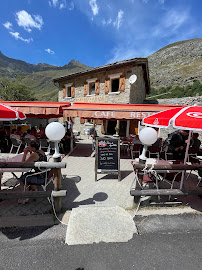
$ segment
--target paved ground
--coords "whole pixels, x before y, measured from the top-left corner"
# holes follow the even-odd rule
[[[92,152],[91,141],[87,137],[83,137],[77,144],[76,149],[72,152],[70,156],[66,156],[63,160],[67,163],[67,167],[62,170],[63,177],[62,188],[67,190],[67,195],[63,200],[63,210],[66,211],[66,222],[68,222],[69,215],[72,209],[74,208],[86,206],[106,206],[111,207],[118,206],[127,210],[131,215],[135,215],[135,210],[133,201],[133,197],[130,196],[130,188],[134,178],[134,174],[131,163],[131,159],[127,157],[126,153],[121,153],[121,180],[119,183],[117,177],[118,176],[98,174],[98,182],[95,182],[95,175],[94,171],[95,163],[95,159]],[[0,212],[1,220],[9,220],[10,217],[25,217],[30,218],[30,216],[42,215],[49,218],[52,213],[52,206],[45,197],[44,199],[31,199],[29,203],[25,205],[21,205],[17,204],[16,200],[5,200],[0,203]],[[176,199],[181,202],[181,206],[176,208],[170,207],[165,209],[165,204],[163,203],[164,207],[156,207],[152,209],[147,207],[142,208],[136,213],[139,215],[158,214],[170,214],[175,213],[199,211],[199,214],[202,210],[202,200],[199,196],[180,197]],[[6,173],[3,177],[3,182],[6,188],[11,184],[13,184],[15,180],[12,176],[12,174]],[[197,181],[197,176],[191,173],[191,176],[185,184],[187,189],[196,185]],[[2,225],[0,220],[0,227],[4,226],[5,222]],[[49,188],[52,188],[50,184]]]

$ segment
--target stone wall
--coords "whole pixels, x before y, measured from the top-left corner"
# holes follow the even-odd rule
[[[75,102],[80,102],[103,103],[118,103],[127,104],[131,103],[136,104],[142,104],[145,98],[146,92],[144,77],[144,72],[141,66],[131,65],[129,66],[124,66],[106,71],[96,71],[90,74],[84,74],[71,79],[71,78],[67,80],[63,80],[59,85],[59,93],[58,95],[59,101],[65,101],[74,103]],[[112,92],[105,95],[105,81],[109,76],[118,73],[122,73],[125,77],[125,88],[124,92]],[[87,80],[94,79],[100,80],[100,84],[99,95],[90,95],[84,96],[84,84]],[[63,95],[62,90],[65,84],[73,84],[75,87],[75,97],[71,98],[67,97],[63,99]],[[74,122],[74,130],[80,131],[82,135],[85,134],[85,129],[91,126],[88,124],[80,124],[80,119],[75,117]],[[132,86],[129,82],[129,79],[132,74],[136,74],[137,78],[136,82]],[[101,134],[101,125],[97,125],[96,129],[99,135]]]
[[[59,87],[58,101],[79,102],[85,102],[106,103],[122,103],[129,104],[127,103],[141,104],[145,98],[145,92],[146,92],[144,79],[143,75],[143,71],[141,66],[137,66],[131,67],[125,66],[127,67],[122,67],[114,69],[107,71],[96,72],[92,74],[86,74],[70,79],[60,82]],[[125,85],[125,91],[121,92],[105,94],[105,79],[110,75],[116,74],[121,73],[126,76]],[[100,80],[100,88],[99,95],[90,95],[84,96],[84,83],[88,80],[93,78],[97,78],[96,79]],[[67,83],[72,83],[75,87],[75,98],[67,98],[69,97],[63,99],[62,91],[64,84],[69,84]],[[129,77],[133,74],[137,74],[137,81],[131,86],[129,82]]]

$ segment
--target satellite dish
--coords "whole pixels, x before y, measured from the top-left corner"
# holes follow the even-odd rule
[[[137,76],[134,74],[132,75],[131,75],[129,79],[129,83],[132,84],[137,80]]]

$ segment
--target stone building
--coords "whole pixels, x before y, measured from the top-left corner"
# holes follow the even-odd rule
[[[82,71],[55,79],[53,81],[59,88],[58,101],[64,101],[71,102],[72,104],[76,102],[89,103],[111,103],[134,104],[142,104],[150,90],[150,84],[147,58],[135,58],[127,60],[121,61],[90,69],[86,71]],[[96,120],[96,126],[97,131],[107,134],[114,134],[117,123],[116,119],[110,120]],[[92,125],[92,119],[73,118],[74,128],[82,132],[83,132]],[[132,125],[135,133],[135,128],[137,128],[137,121],[128,121],[124,120],[119,123],[121,129],[124,131],[128,125]]]

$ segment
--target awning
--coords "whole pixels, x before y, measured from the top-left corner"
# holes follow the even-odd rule
[[[56,118],[63,117],[63,108],[66,108],[72,105],[71,104],[70,102],[53,102],[33,101],[1,101],[1,103],[8,105],[18,110],[18,109],[22,112],[26,114],[26,117],[35,118]]]
[[[155,113],[173,108],[180,107],[184,107],[182,106],[169,105],[147,104],[120,104],[98,103],[74,103],[71,107],[67,108],[63,108],[63,113],[64,117],[78,117],[94,119],[124,119],[128,120],[137,119],[142,119],[146,117]]]

